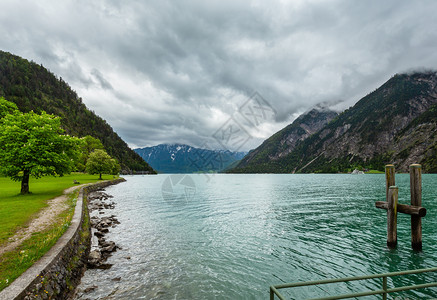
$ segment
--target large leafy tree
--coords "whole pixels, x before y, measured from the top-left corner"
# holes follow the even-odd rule
[[[104,149],[104,147],[100,140],[89,135],[86,136],[81,138],[80,149],[81,154],[80,155],[79,159],[76,165],[76,170],[81,172],[85,171],[86,161],[87,163],[90,154],[97,149]]]
[[[44,112],[37,114],[32,111],[28,113],[24,113],[11,109],[3,99],[0,103],[0,111],[6,111],[5,107],[9,107],[10,112],[0,119],[0,172],[16,181],[21,181],[21,193],[25,194],[29,193],[29,180],[30,176],[37,178],[49,175],[57,175],[61,176],[70,172],[74,166],[74,161],[78,155],[78,149],[79,139],[65,134],[61,127],[60,118]]]
[[[19,111],[15,103],[9,101],[2,97],[0,97],[0,119],[1,119],[7,115],[10,114],[15,114],[19,113]]]
[[[96,149],[95,151],[90,154],[88,160],[86,164],[86,172],[90,174],[99,174],[99,179],[102,180],[102,174],[114,174],[119,173],[120,167],[117,161],[109,156],[105,151],[100,149]]]

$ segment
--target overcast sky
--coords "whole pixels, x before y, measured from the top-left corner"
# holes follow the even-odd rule
[[[195,146],[249,150],[295,119],[299,114],[321,102],[336,103],[335,108],[342,109],[349,107],[397,73],[420,69],[437,69],[437,1],[354,1],[350,0],[338,1],[172,1],[96,0],[52,1],[0,0],[0,49],[42,64],[67,82],[77,92],[87,106],[107,121],[132,148],[156,145],[162,143],[184,143]]]

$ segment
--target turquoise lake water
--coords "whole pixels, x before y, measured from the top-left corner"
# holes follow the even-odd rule
[[[116,242],[121,247],[107,262],[115,265],[110,270],[87,270],[78,289],[98,286],[87,294],[79,293],[77,299],[269,299],[269,286],[273,284],[372,274],[433,267],[437,267],[437,174],[423,174],[423,205],[429,211],[423,220],[423,252],[411,251],[410,216],[399,214],[398,219],[398,246],[396,250],[388,250],[386,246],[386,211],[374,207],[374,201],[385,201],[385,176],[381,174],[370,175],[326,174],[295,174],[213,175],[192,174],[184,175],[126,176],[127,182],[106,188],[107,192],[113,195],[116,208],[107,212],[117,216],[121,224],[111,229],[105,238]],[[329,286],[281,290],[288,299],[303,299],[381,287],[379,281],[370,281]],[[399,203],[410,204],[409,174],[396,174],[396,184],[399,188]],[[426,280],[437,280],[437,273],[391,279],[388,286],[420,283]],[[428,299],[437,297],[437,288],[394,295],[389,299]],[[360,299],[381,299],[374,296]]]

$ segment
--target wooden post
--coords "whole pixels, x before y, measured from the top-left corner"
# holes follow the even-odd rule
[[[388,198],[387,221],[387,246],[390,248],[396,248],[397,242],[397,213],[398,191],[398,187],[394,186],[389,186]]]
[[[416,206],[421,206],[422,198],[422,191],[421,178],[422,170],[420,164],[413,164],[409,166],[410,170],[410,183],[411,201],[411,205]],[[422,250],[422,233],[421,216],[411,215],[411,219],[412,247],[415,250]]]
[[[385,166],[386,186],[386,191],[387,213],[387,246],[390,248],[396,248],[397,244],[397,211],[398,193],[398,189],[395,185],[395,166],[391,164]]]
[[[395,186],[395,166],[391,164],[385,166],[386,185],[386,200],[388,203],[388,199],[389,189],[391,186]]]

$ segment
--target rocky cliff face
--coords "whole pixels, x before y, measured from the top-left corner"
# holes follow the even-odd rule
[[[274,145],[270,145],[270,149],[267,154],[268,160],[248,162],[238,165],[234,171],[240,172],[260,172],[264,171],[273,172],[343,172],[356,167],[363,167],[375,169],[381,169],[387,163],[395,163],[398,170],[407,171],[409,163],[423,163],[425,171],[433,171],[437,169],[434,158],[436,153],[436,134],[437,72],[420,73],[396,75],[379,88],[362,99],[309,137],[296,142],[293,149],[287,153],[281,150],[281,139],[276,140]],[[279,157],[278,152],[284,154]]]
[[[392,158],[394,164],[399,166],[402,171],[408,171],[407,167],[411,164],[419,162],[424,166],[425,171],[434,173],[437,172],[437,105],[433,105],[432,107],[415,119],[406,127],[396,135],[392,147],[388,150],[393,153]]]
[[[320,130],[330,121],[339,114],[329,109],[318,107],[316,107],[298,117],[294,122],[272,136],[256,149],[252,151],[243,159],[238,167],[242,167],[256,163],[264,163],[270,161],[277,161],[291,153],[295,149],[298,144]]]

